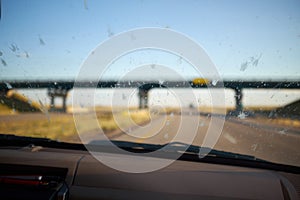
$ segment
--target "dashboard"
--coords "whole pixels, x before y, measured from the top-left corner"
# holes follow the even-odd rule
[[[2,177],[8,172],[15,175],[38,174],[44,176],[60,176],[66,185],[61,196],[58,195],[61,189],[57,190],[56,196],[39,196],[40,191],[32,192],[26,195],[31,195],[31,199],[65,199],[275,199],[299,199],[300,179],[300,175],[290,173],[261,169],[198,162],[194,162],[178,160],[167,167],[154,172],[137,174],[121,172],[110,168],[101,163],[86,151],[38,147],[28,148],[5,147],[0,150],[0,161],[1,171],[0,173]],[[7,199],[18,199],[18,197],[23,196],[22,192],[25,186],[21,184],[22,185],[9,190],[5,190]],[[108,158],[117,158],[125,155],[106,153],[102,155]],[[132,156],[128,156],[124,159],[129,162],[135,162],[138,157]],[[12,172],[11,168],[16,169]],[[3,188],[0,193],[3,193]]]

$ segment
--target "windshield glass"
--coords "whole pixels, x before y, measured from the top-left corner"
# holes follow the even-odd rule
[[[122,1],[58,0],[50,1],[28,0],[24,1],[10,0],[1,0],[0,36],[0,133],[51,139],[70,143],[97,144],[110,140],[152,144],[165,144],[177,142],[213,149],[254,156],[258,158],[277,163],[300,166],[300,73],[300,2],[296,0],[282,1],[142,1]]]

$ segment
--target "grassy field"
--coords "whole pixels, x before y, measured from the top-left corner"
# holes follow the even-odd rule
[[[80,133],[92,131],[96,129],[95,125],[91,125],[87,122],[88,123],[80,123],[80,125],[85,127],[76,127],[75,124],[72,114],[66,114],[50,113],[46,114],[40,113],[12,113],[10,109],[3,109],[1,108],[2,112],[0,118],[0,133],[5,133],[18,135],[22,136],[26,136],[48,138],[63,141],[69,141],[70,138],[74,138],[78,134],[76,128],[80,128],[81,129]],[[141,110],[133,109],[129,111],[118,111],[113,115],[110,109],[104,108],[106,109],[97,109],[97,119],[99,124],[104,132],[108,132],[118,130],[120,124],[124,127],[130,127],[136,124],[140,125],[146,123],[150,120],[150,114],[148,110]],[[119,120],[117,125],[115,118]]]
[[[0,115],[9,115],[17,113],[16,112],[16,111],[6,106],[1,103],[0,104]]]

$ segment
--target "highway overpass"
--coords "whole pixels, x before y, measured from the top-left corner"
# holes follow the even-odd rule
[[[63,98],[62,112],[66,112],[66,100],[68,92],[75,87],[78,88],[139,88],[139,108],[146,108],[148,105],[148,94],[151,89],[158,88],[197,88],[201,89],[210,88],[228,88],[235,91],[235,109],[236,113],[240,113],[243,109],[242,103],[243,95],[242,90],[251,88],[254,89],[300,89],[300,81],[285,81],[281,80],[273,81],[237,81],[233,80],[213,81],[208,80],[203,82],[187,81],[184,82],[180,81],[136,81],[138,80],[130,81],[123,81],[119,82],[115,81],[81,81],[67,80],[24,80],[12,81],[8,80],[2,81],[0,79],[0,90],[2,93],[6,93],[10,90],[15,89],[47,89],[49,98],[51,99],[51,106],[50,110],[56,110],[55,98]]]

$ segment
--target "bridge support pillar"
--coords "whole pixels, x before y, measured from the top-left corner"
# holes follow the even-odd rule
[[[236,105],[235,108],[235,112],[238,114],[242,112],[243,112],[243,107],[242,100],[243,96],[242,89],[240,88],[236,88],[235,91],[235,101]]]
[[[139,88],[139,94],[138,92],[139,100],[139,109],[149,108],[148,107],[148,91],[150,91],[142,88]]]
[[[50,96],[51,100],[50,107],[51,109],[55,107],[54,95],[52,95]],[[48,93],[49,95],[49,92]]]
[[[67,111],[66,104],[66,100],[69,89],[63,88],[48,88],[48,96],[49,96],[51,100],[50,105],[50,110],[48,111],[57,112],[65,112]],[[62,106],[60,107],[56,107],[55,104],[55,98],[58,97],[62,98]]]

